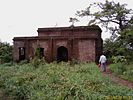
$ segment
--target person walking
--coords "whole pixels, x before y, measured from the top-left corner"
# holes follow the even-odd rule
[[[101,65],[101,70],[104,72],[106,72],[106,63],[107,59],[105,55],[103,53],[100,57],[99,62]]]

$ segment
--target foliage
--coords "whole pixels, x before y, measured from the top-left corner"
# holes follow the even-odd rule
[[[36,48],[35,53],[35,57],[40,59],[41,57],[41,52],[40,54],[41,49],[40,48]]]
[[[110,67],[111,71],[115,72],[114,73],[119,75],[120,74],[124,74],[122,73],[126,71],[126,66],[125,68],[124,64],[119,62],[120,63],[112,64]]]
[[[30,62],[30,63],[33,67],[38,68],[40,64],[41,65],[44,65],[46,63],[44,59],[43,58],[39,59],[37,58],[39,57],[34,57]]]
[[[10,63],[6,63],[2,64],[2,66],[9,67],[9,66],[13,66],[14,63],[12,62],[8,62]]]
[[[118,58],[119,59],[123,57],[124,57],[125,60],[127,60],[127,62],[132,62],[133,60],[132,55],[133,57],[133,50],[131,46],[126,47],[128,46],[127,45],[123,45],[120,43],[123,43],[119,40],[113,41],[109,39],[106,39],[103,46],[104,50],[104,51],[109,59],[110,57],[112,61],[114,58]],[[123,60],[122,58],[121,60]]]
[[[88,6],[85,10],[79,11],[77,11],[77,15],[82,17],[86,16],[90,17],[91,21],[90,19],[89,25],[96,24],[103,24],[101,25],[107,28],[113,32],[112,35],[116,30],[118,33],[119,29],[121,31],[125,29],[130,25],[132,24],[132,21],[131,21],[133,18],[132,14],[132,10],[131,9],[127,9],[126,6],[126,4],[115,3],[114,1],[110,1],[106,0],[105,3],[101,3],[101,2],[90,4],[89,7]],[[95,12],[91,12],[91,8],[98,8],[99,10]],[[111,24],[116,24],[114,25],[109,25]],[[119,27],[116,26],[118,25]]]
[[[121,37],[120,35],[119,40],[122,40],[124,41],[124,44],[122,44],[126,46],[126,48],[130,49],[128,50],[133,50],[133,23],[132,21],[132,26],[131,24],[128,28],[124,29],[121,33]],[[133,21],[133,18],[132,19]],[[123,41],[121,41],[121,42],[122,42]]]
[[[27,64],[29,61],[27,60],[23,60],[19,62],[19,65]]]
[[[70,61],[70,65],[72,65],[72,66],[77,64],[81,64],[80,63],[77,59],[73,59]]]
[[[120,63],[118,62],[122,63],[126,63],[126,60],[124,56],[113,56],[112,59],[113,59],[113,63]]]
[[[5,63],[11,62],[12,60],[12,46],[9,45],[11,44],[5,43],[0,42],[0,64]]]
[[[133,77],[132,79],[133,71],[133,66],[132,68],[133,64],[127,64],[120,62],[118,63],[112,64],[110,65],[110,69],[113,73],[118,75],[118,76],[122,78],[130,81],[133,82]]]
[[[117,55],[125,56],[127,60],[133,61],[133,57],[132,59],[133,53],[133,10],[131,9],[127,9],[126,6],[128,5],[124,4],[120,4],[119,2],[117,3],[113,1],[110,1],[106,0],[105,3],[100,3],[102,2],[90,4],[85,10],[77,11],[76,15],[80,16],[81,17],[87,16],[89,20],[89,25],[97,24],[101,25],[108,30],[109,30],[112,35],[110,38],[110,39],[105,40],[104,45],[104,50],[107,54],[107,55],[110,59],[113,56],[119,56]],[[93,12],[94,10],[92,9],[96,9],[97,8],[99,9],[94,12]]]
[[[120,55],[124,53],[124,51],[121,47],[120,49],[120,45],[119,41],[115,41],[115,42],[110,39],[106,39],[104,42],[103,46],[104,50],[104,51],[108,57],[112,57],[112,55],[115,56]]]
[[[110,78],[101,75],[100,71],[96,65],[92,63],[88,64],[89,63],[76,64],[72,66],[68,63],[61,62],[59,63],[41,64],[37,67],[39,68],[34,68],[30,63],[21,65],[16,65],[4,67],[0,64],[0,87],[4,89],[6,93],[7,94],[13,97],[14,99],[19,100],[63,100],[61,99],[68,100],[102,100],[107,96],[123,96],[121,95],[128,96],[133,96],[133,90],[131,90],[125,87],[119,86],[115,84],[112,83],[109,79]]]
[[[41,53],[41,48],[36,48],[35,53],[35,54],[34,58],[30,60],[31,67],[32,66],[34,67],[37,68],[41,65],[44,65],[46,63],[44,57]]]

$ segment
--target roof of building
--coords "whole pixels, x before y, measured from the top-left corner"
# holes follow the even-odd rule
[[[97,25],[93,25],[89,26],[77,26],[63,27],[56,27],[42,28],[38,28],[37,32],[38,30],[38,32],[51,31],[61,31],[65,30],[63,31],[68,30],[97,30],[102,31],[100,27]]]

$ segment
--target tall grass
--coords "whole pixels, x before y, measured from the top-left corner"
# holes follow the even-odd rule
[[[110,70],[115,74],[122,78],[130,81],[133,82],[133,76],[132,78],[133,74],[133,64],[132,63],[128,64],[123,63],[119,62],[120,63],[115,63],[110,65]]]
[[[100,71],[97,66],[93,63],[87,64],[89,63],[83,63],[72,65],[70,63],[66,63],[62,62],[57,64],[56,62],[48,64],[47,63],[43,64],[40,64],[36,67],[34,67],[32,63],[18,65],[16,64],[12,66],[0,66],[0,87],[5,90],[6,94],[11,96],[15,99],[20,100],[102,100],[107,96],[123,96],[121,95],[128,96],[133,96],[133,90],[128,89],[128,88],[116,85],[112,83],[108,77],[105,77],[101,75]]]

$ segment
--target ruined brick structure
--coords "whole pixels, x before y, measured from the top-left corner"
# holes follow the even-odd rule
[[[44,57],[46,61],[50,62],[55,61],[66,61],[74,59],[76,59],[80,61],[84,61],[88,62],[93,61],[98,61],[99,56],[102,50],[102,44],[101,33],[101,29],[97,26],[76,26],[74,27],[63,27],[45,28],[38,28],[37,33],[38,31],[38,36],[32,37],[14,37],[13,42],[14,40],[14,46],[13,55],[14,61],[18,61],[26,59],[29,60],[30,58],[34,58],[35,54],[35,52],[37,49],[38,47],[41,57]]]

